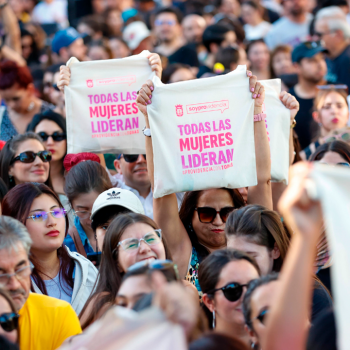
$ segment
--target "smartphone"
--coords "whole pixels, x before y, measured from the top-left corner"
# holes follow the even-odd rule
[[[92,253],[87,255],[87,257],[97,268],[100,264],[101,258],[101,253],[99,252],[97,253]]]

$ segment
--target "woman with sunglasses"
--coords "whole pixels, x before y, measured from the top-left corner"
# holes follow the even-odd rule
[[[33,265],[32,280],[32,292],[43,294],[69,302],[78,315],[82,309],[92,290],[97,277],[97,270],[89,260],[77,253],[72,252],[63,245],[63,241],[67,233],[68,223],[65,210],[60,202],[56,193],[44,184],[26,183],[17,186],[7,193],[2,203],[3,214],[15,218],[26,226],[33,242],[30,252],[30,260]]]
[[[64,171],[63,160],[67,152],[66,120],[62,116],[52,111],[48,111],[41,114],[35,115],[32,121],[28,126],[27,131],[31,131],[34,132],[40,136],[47,150],[51,152],[52,156],[50,164],[50,179],[54,190],[59,195],[62,202],[67,200],[64,194]]]
[[[18,343],[19,339],[18,324],[19,314],[18,316],[17,310],[11,298],[8,294],[4,289],[0,288],[0,336],[3,336],[13,343]]]
[[[347,125],[349,118],[349,107],[347,99],[347,87],[341,85],[339,86],[328,85],[324,86],[320,86],[314,101],[314,108],[313,117],[319,126],[319,137],[316,141],[312,143],[299,154],[304,160],[308,160],[313,152],[317,149],[317,147],[323,144],[334,140],[334,136],[330,136],[335,130],[343,128]],[[346,141],[350,139],[350,135],[347,131],[342,134],[338,138]]]
[[[9,189],[10,189],[19,184],[27,182],[45,183],[46,185],[51,186],[51,182],[49,177],[50,163],[52,156],[51,152],[47,151],[42,140],[38,135],[31,132],[18,135],[14,137],[6,143],[0,154],[0,175]]]
[[[157,260],[171,259],[170,255],[163,237],[161,231],[153,220],[144,215],[133,213],[119,214],[108,227],[104,240],[102,252],[102,258],[100,266],[98,279],[93,293],[79,316],[83,330],[103,315],[108,308],[116,303],[116,299],[124,274],[131,266],[140,261],[147,261],[151,262]]]
[[[209,255],[199,266],[198,279],[203,295],[204,310],[205,310],[209,320],[209,325],[217,332],[232,336],[240,340],[248,345],[250,342],[249,337],[244,328],[245,323],[242,308],[242,301],[249,284],[253,280],[259,278],[260,274],[260,270],[258,265],[254,259],[245,253],[240,251],[229,248],[225,250],[218,250]]]

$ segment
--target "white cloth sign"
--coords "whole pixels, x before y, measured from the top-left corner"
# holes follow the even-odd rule
[[[350,227],[349,223],[350,205],[350,171],[348,167],[342,167],[338,166],[334,167],[315,163],[312,178],[316,184],[316,196],[320,199],[326,226],[326,231],[330,246],[333,262],[331,278],[334,298],[336,322],[337,326],[338,350],[348,350],[350,342],[350,321],[349,317],[350,311],[349,293],[350,287]]]
[[[67,135],[68,153],[90,152],[101,153],[113,153],[140,154],[145,153],[145,143],[142,131],[144,124],[144,118],[136,105],[137,92],[146,81],[154,76],[146,56],[149,52],[145,51],[139,55],[129,57],[121,59],[81,62],[72,58],[67,64],[71,70],[71,80],[69,86],[65,88],[65,93],[67,120]]]
[[[262,112],[266,114],[266,122],[270,145],[271,159],[271,179],[275,182],[283,182],[288,183],[289,161],[289,138],[291,130],[290,127],[290,112],[283,104],[280,100],[279,97],[281,90],[281,79],[274,79],[270,80],[264,80],[260,81],[265,89],[265,100]]]
[[[181,326],[174,324],[167,320],[162,312],[158,309],[154,307],[149,308],[140,313],[121,307],[114,307],[106,313],[104,317],[94,323],[84,331],[82,335],[74,337],[71,344],[64,345],[59,349],[64,350],[137,350],[143,349],[162,350],[185,350],[188,348],[185,335]]]
[[[155,87],[152,99],[152,104],[147,107],[152,135],[154,159],[154,197],[158,198],[171,193],[222,187],[237,188],[257,185],[254,137],[254,101],[249,90],[249,80],[246,74],[246,66],[239,66],[236,70],[226,75],[165,85],[156,76],[153,81]]]

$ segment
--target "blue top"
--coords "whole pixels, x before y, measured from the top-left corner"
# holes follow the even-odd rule
[[[87,236],[80,222],[79,217],[76,216],[74,219],[74,224],[78,232],[83,245],[86,253],[87,255],[91,254],[95,254],[95,252],[91,245]],[[71,252],[77,252],[74,242],[72,238],[68,233],[66,237],[64,240],[64,244],[69,248]]]
[[[44,280],[48,296],[63,300],[69,303],[71,303],[72,295],[72,288],[65,283],[62,278],[60,281],[60,274],[56,274],[58,275],[52,279],[48,280]]]

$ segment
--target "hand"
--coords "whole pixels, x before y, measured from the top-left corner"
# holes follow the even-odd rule
[[[262,106],[264,102],[265,94],[264,86],[259,82],[257,81],[257,77],[253,75],[251,71],[247,71],[247,75],[249,78],[249,87],[251,94],[252,92],[252,97],[255,101],[254,108],[255,106],[255,110],[254,114],[261,113],[260,109],[262,109]],[[258,111],[257,113],[255,112]]]
[[[162,73],[162,65],[161,60],[159,55],[155,53],[152,53],[146,57],[149,59],[149,63],[151,67],[152,71],[154,71],[156,75],[159,79],[161,79]]]
[[[280,99],[286,108],[290,110],[290,115],[291,125],[294,121],[295,117],[299,110],[299,103],[294,96],[290,94],[285,91],[282,91],[280,95]]]
[[[199,311],[199,302],[194,300],[193,296],[188,293],[181,283],[175,282],[168,283],[164,275],[158,271],[152,272],[152,285],[155,292],[152,304],[162,309],[168,320],[178,324],[183,328],[187,337],[190,337],[192,331],[197,323]]]
[[[292,229],[299,233],[305,238],[310,239],[316,242],[323,231],[323,222],[321,206],[319,202],[313,200],[308,196],[307,189],[307,182],[310,181],[308,177],[313,164],[305,162],[299,162],[290,168],[290,182],[287,188],[282,195],[278,204],[278,209],[284,218],[287,224],[289,224]]]
[[[59,88],[61,92],[64,92],[64,87],[69,85],[70,81],[71,74],[70,69],[69,67],[62,65],[60,68],[59,81],[58,79],[57,87]]]
[[[144,117],[145,115],[146,123],[148,123],[148,119],[147,106],[148,105],[152,103],[152,93],[154,89],[154,86],[152,81],[151,80],[147,80],[145,84],[143,84],[141,88],[138,92],[138,95],[136,100],[139,110],[143,113]]]

